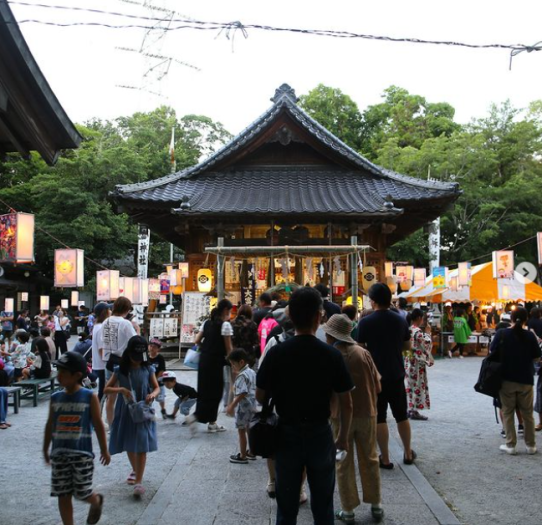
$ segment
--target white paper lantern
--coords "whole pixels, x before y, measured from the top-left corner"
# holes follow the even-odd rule
[[[458,277],[456,276],[452,277],[450,277],[449,283],[449,287],[452,292],[457,292],[458,290]]]
[[[538,232],[537,235],[537,246],[538,258],[538,262],[539,266],[542,266],[542,232]]]
[[[120,275],[119,271],[113,270],[104,270],[102,271],[97,271],[96,284],[97,302],[103,301],[116,300],[119,296],[119,283]]]
[[[414,285],[417,287],[421,287],[425,285],[426,279],[426,269],[424,268],[415,268],[414,271]]]
[[[502,296],[499,298],[506,300],[510,299],[510,286],[507,284],[503,284],[502,287]]]
[[[182,270],[178,269],[173,269],[169,272],[170,286],[181,286],[182,284],[182,279],[183,277]]]
[[[85,306],[85,301],[81,300],[79,301],[78,302],[78,307],[83,306]]]
[[[7,313],[13,313],[14,311],[14,299],[12,298],[6,298],[5,301],[4,307],[4,311]]]
[[[29,296],[28,292],[21,292],[21,301],[24,302],[28,302],[29,298]]]
[[[67,299],[61,299],[61,308],[64,309],[68,309],[69,307],[69,300]]]
[[[161,295],[159,300],[159,304],[164,305],[162,304],[167,304],[167,296],[165,295]]]
[[[12,213],[4,215],[0,215],[0,245],[2,246],[0,262],[11,262],[20,264],[34,262],[34,215],[25,213]]]
[[[133,278],[133,297],[132,302],[135,304],[148,305],[148,299],[149,291],[148,293],[149,280],[140,278]]]
[[[181,277],[184,278],[189,278],[189,263],[187,262],[180,262],[179,265],[179,269],[181,272]]]
[[[50,307],[50,300],[49,296],[40,296],[40,310],[48,311]]]
[[[125,277],[124,279],[123,277],[123,296],[130,300],[132,303],[134,300],[134,278],[129,277]]]
[[[55,287],[69,288],[84,287],[84,251],[77,249],[57,249],[55,252],[55,262],[54,283]]]
[[[71,294],[71,302],[70,300],[71,306],[77,307],[79,300],[79,292],[77,291],[72,291]]]
[[[471,286],[472,282],[471,273],[471,262],[462,262],[458,264],[458,270],[457,285],[460,287],[466,287]]]
[[[160,280],[158,279],[149,279],[149,299],[154,300],[158,300],[160,297]]]

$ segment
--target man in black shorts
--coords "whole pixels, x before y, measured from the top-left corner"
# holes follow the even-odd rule
[[[394,467],[390,461],[388,448],[389,436],[388,427],[386,421],[388,404],[397,423],[398,430],[404,447],[404,464],[413,464],[417,454],[411,449],[411,430],[407,410],[407,400],[404,382],[405,372],[402,351],[410,349],[410,333],[408,324],[404,317],[390,310],[392,295],[388,286],[382,283],[376,283],[368,290],[373,310],[372,314],[360,320],[357,333],[358,342],[364,346],[371,354],[378,370],[382,377],[382,391],[378,394],[377,409],[377,440],[381,452],[380,461],[381,468],[390,469]]]

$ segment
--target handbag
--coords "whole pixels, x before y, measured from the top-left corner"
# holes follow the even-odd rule
[[[184,365],[193,369],[197,369],[199,365],[200,355],[201,355],[199,350],[196,346],[189,349],[186,353],[184,361]]]
[[[148,421],[153,421],[155,418],[155,409],[149,404],[147,404],[145,400],[139,401],[135,401],[136,397],[129,376],[128,377],[129,384],[132,394],[132,400],[127,403],[128,410],[132,419],[134,423],[144,423]]]
[[[482,362],[480,371],[477,383],[473,386],[476,392],[498,399],[503,380],[503,362],[502,364],[504,339],[502,335],[499,341],[497,350],[486,357]]]
[[[274,404],[272,399],[269,404],[263,408],[261,412],[254,414],[249,424],[248,438],[249,442],[249,447],[252,454],[265,458],[271,458],[275,455],[278,432],[278,417],[273,410]]]

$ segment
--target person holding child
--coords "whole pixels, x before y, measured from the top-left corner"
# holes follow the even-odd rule
[[[100,461],[104,466],[110,464],[110,455],[108,451],[104,426],[101,417],[98,398],[92,391],[82,387],[82,382],[87,370],[86,362],[81,355],[71,352],[66,352],[54,363],[57,367],[58,373],[57,379],[63,390],[52,394],[43,445],[43,454],[46,464],[52,466],[52,483],[51,496],[58,498],[58,503],[63,525],[74,525],[72,497],[90,504],[87,524],[94,525],[100,520],[104,499],[103,495],[92,491],[92,483],[94,466],[92,444],[92,428],[94,427],[100,447],[101,455]]]
[[[187,417],[189,415],[191,408],[197,403],[197,393],[195,389],[185,384],[178,383],[175,373],[171,371],[165,371],[161,377],[164,387],[170,390],[172,390],[177,397],[174,404],[174,411],[166,417],[170,419],[175,419],[178,412]],[[186,420],[181,424],[185,425],[188,424]]]
[[[256,384],[256,373],[249,366],[250,357],[244,349],[235,349],[229,354],[228,359],[236,376],[233,388],[234,399],[228,406],[226,412],[229,416],[235,416],[236,429],[238,429],[240,449],[239,453],[230,456],[230,463],[247,464],[249,460],[255,460],[257,457],[249,453],[248,446],[248,440],[247,436],[249,425],[256,408],[255,392]]]
[[[121,394],[117,398],[111,430],[109,448],[111,455],[127,452],[132,469],[127,479],[127,483],[134,486],[133,494],[138,499],[146,492],[142,483],[146,462],[147,452],[157,451],[157,443],[156,424],[154,420],[149,420],[139,423],[134,422],[127,403],[144,401],[150,406],[161,392],[153,368],[148,364],[147,341],[141,336],[131,337],[123,354],[119,366],[115,366],[114,371],[104,390],[104,394]]]

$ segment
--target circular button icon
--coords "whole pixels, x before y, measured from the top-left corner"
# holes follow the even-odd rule
[[[526,284],[531,283],[535,281],[537,277],[537,268],[532,264],[528,262],[522,262],[515,267],[516,275],[518,279],[522,284]]]

